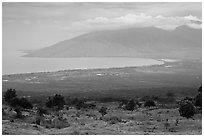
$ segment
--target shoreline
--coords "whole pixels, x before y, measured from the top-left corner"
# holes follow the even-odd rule
[[[16,73],[2,74],[2,76],[15,75],[31,74],[38,73],[53,73],[67,71],[77,71],[92,70],[102,70],[106,69],[104,70],[111,69],[117,69],[130,68],[145,67],[160,66],[165,65],[167,63],[172,63],[177,62],[176,60],[172,61],[167,61],[171,59],[151,59],[153,60],[161,62],[159,65],[159,63],[157,64],[144,65],[132,66],[116,67],[111,67],[95,68],[83,68],[67,69],[63,69],[47,71],[43,71],[29,72]],[[138,57],[137,59],[139,59]]]

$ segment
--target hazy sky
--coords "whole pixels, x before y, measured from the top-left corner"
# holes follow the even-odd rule
[[[153,26],[170,30],[181,25],[186,25],[199,30],[202,26],[202,3],[152,3],[148,2],[144,3],[10,3],[12,2],[6,3],[4,1],[3,6],[2,14],[3,22],[3,52],[15,50],[25,50],[36,49],[52,45],[59,41],[67,39],[87,32],[104,29],[115,29],[125,27],[140,27]]]

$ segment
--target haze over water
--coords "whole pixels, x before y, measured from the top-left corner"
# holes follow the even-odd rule
[[[135,58],[121,57],[111,57],[113,58],[108,57],[96,58],[92,57],[88,58],[40,58],[22,57],[23,53],[19,51],[9,51],[11,52],[3,53],[3,74],[11,74],[22,73],[41,72],[56,71],[60,70],[81,69],[85,69],[104,68],[125,67],[139,66],[150,65],[159,65],[164,63],[161,61],[156,60],[152,59]]]

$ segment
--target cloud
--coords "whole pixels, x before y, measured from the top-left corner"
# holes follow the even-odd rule
[[[22,23],[28,25],[31,23],[30,20],[23,20]]]
[[[77,32],[81,33],[88,32],[94,30],[113,29],[127,27],[140,27],[153,26],[165,29],[173,29],[180,25],[187,25],[193,28],[201,28],[202,24],[202,20],[199,18],[202,18],[202,3],[196,2],[192,3],[180,2],[182,3],[174,2],[167,3],[165,2],[144,2],[104,2],[106,3],[101,2],[97,3],[91,2],[81,2],[73,3],[75,2],[61,3],[51,3],[47,2],[43,3],[34,2],[29,3],[17,2],[11,3],[3,2],[2,7],[2,20],[4,24],[12,25],[16,24],[16,27],[20,23],[24,25],[33,25],[44,26],[45,28],[54,29],[58,31],[69,31],[70,33]]]
[[[190,16],[186,16],[183,18],[190,20],[199,21],[203,21],[195,16],[189,15]]]
[[[108,29],[122,27],[146,27],[151,26],[158,27],[164,29],[170,30],[182,25],[187,25],[193,28],[201,28],[202,26],[202,20],[195,16],[189,15],[190,16],[178,17],[168,17],[160,15],[155,16],[147,15],[143,13],[139,14],[127,14],[123,16],[115,17],[111,18],[105,17],[98,17],[85,20],[76,22],[75,24],[81,26],[92,29]]]

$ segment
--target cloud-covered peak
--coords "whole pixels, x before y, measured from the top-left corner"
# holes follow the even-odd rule
[[[36,46],[42,47],[64,39],[70,38],[96,30],[113,29],[133,27],[143,27],[152,26],[164,29],[172,30],[180,25],[187,25],[193,28],[201,28],[202,20],[202,2],[28,2],[2,2],[2,21],[3,33],[2,31],[3,39],[3,48],[7,50],[8,48],[13,50],[13,45],[18,45],[17,49],[36,49]]]
[[[81,21],[76,22],[77,25],[81,25],[87,28],[95,30],[96,29],[113,29],[123,27],[147,27],[152,26],[164,29],[170,30],[174,29],[179,26],[184,25],[186,25],[190,27],[198,29],[202,28],[202,20],[195,16],[192,16],[192,15],[180,17],[166,16],[159,15],[155,16],[147,15],[143,13],[138,14],[134,14],[128,13],[130,14],[122,15],[124,16],[114,17],[110,18],[101,16],[102,17],[97,17],[88,19]]]

